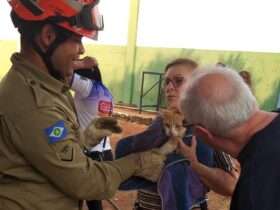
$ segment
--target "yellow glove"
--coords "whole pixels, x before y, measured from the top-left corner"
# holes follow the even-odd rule
[[[139,159],[140,168],[136,171],[134,175],[137,176],[142,177],[148,180],[155,182],[159,179],[162,169],[164,165],[164,161],[166,160],[166,156],[161,153],[160,153],[159,149],[153,149],[148,151],[137,153],[134,155],[138,155]]]
[[[121,127],[119,126],[117,121],[115,118],[111,117],[101,117],[99,118],[95,118],[84,131],[85,142],[86,146],[92,147],[98,144],[104,137],[112,135],[112,133],[121,133],[122,131]]]

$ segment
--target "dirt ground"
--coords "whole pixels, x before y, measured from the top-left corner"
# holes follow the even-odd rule
[[[115,146],[118,140],[124,137],[143,131],[146,127],[146,125],[121,120],[119,121],[124,131],[120,134],[112,136],[111,141],[113,148],[115,148]],[[136,197],[136,192],[134,191],[130,191],[132,192],[118,192],[112,200],[118,206],[120,210],[131,210],[133,209],[133,205]],[[208,198],[209,196],[209,210],[224,210],[229,209],[229,198],[224,197],[216,194],[217,193],[211,192],[210,192]],[[111,205],[109,205],[107,201],[103,201],[104,208],[105,210],[109,210],[114,209]]]

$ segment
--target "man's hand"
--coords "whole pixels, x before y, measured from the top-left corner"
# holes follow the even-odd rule
[[[92,147],[98,144],[104,137],[112,135],[112,133],[120,133],[122,132],[122,128],[118,125],[118,123],[116,119],[112,117],[102,117],[98,118],[95,118],[89,125],[85,130],[84,133],[86,146]]]
[[[159,178],[163,167],[164,167],[164,161],[166,160],[166,156],[160,153],[158,149],[152,149],[152,150],[134,154],[137,155],[138,155],[139,159],[140,169],[136,171],[134,175],[137,176],[142,177],[146,179],[154,182],[158,181]]]

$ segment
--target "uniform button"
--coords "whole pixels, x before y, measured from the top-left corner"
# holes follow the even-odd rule
[[[74,124],[70,127],[74,130],[78,130],[79,129],[79,125],[78,124]]]

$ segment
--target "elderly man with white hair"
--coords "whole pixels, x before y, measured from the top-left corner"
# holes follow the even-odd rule
[[[182,96],[181,103],[181,107],[189,123],[194,125],[195,131],[195,135],[200,136],[210,145],[217,149],[227,152],[240,161],[241,167],[241,174],[234,193],[231,204],[231,210],[273,210],[280,209],[280,169],[279,165],[280,161],[280,117],[278,113],[263,111],[259,109],[255,98],[250,90],[236,71],[223,67],[219,67],[215,66],[200,70],[195,74]],[[196,140],[193,136],[191,147],[180,142],[180,152],[189,158],[196,145]],[[194,167],[198,164],[195,158],[191,158],[190,164]]]

